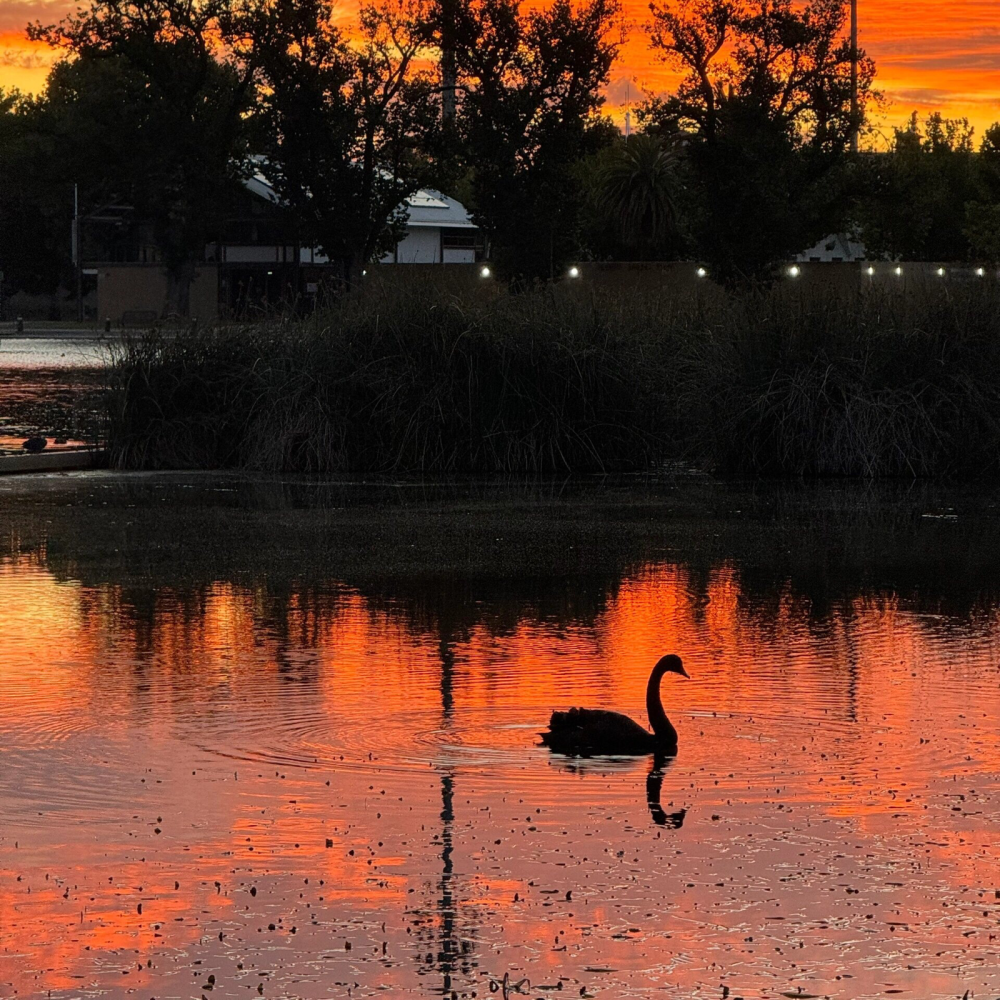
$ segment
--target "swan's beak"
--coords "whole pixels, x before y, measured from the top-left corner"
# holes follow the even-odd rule
[[[679,674],[685,678],[690,679],[690,675],[686,671],[682,664],[678,669]]]

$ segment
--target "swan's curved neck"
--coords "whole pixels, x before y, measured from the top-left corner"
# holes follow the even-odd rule
[[[653,731],[657,736],[667,738],[675,735],[675,731],[668,719],[664,710],[660,694],[660,682],[664,672],[654,670],[649,679],[646,696],[646,706],[650,724]]]

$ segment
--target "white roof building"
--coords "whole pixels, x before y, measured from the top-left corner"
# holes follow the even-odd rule
[[[458,201],[439,192],[422,188],[406,201],[407,216],[406,234],[391,254],[384,256],[382,263],[474,263],[476,250],[476,228],[465,208]]]
[[[840,233],[828,236],[821,240],[813,247],[797,255],[795,260],[802,263],[815,262],[833,263],[862,261],[866,259],[866,252],[864,244],[847,234]]]
[[[464,206],[455,199],[431,189],[420,189],[407,199],[405,205],[407,217],[405,234],[393,251],[383,257],[381,263],[418,264],[472,264],[476,262],[477,230]],[[216,247],[215,257],[219,262],[252,264],[289,263],[295,260],[295,247],[257,242],[249,245],[227,242]],[[259,169],[244,181],[245,188],[252,194],[272,204],[280,204],[280,197]],[[302,247],[299,252],[300,263],[321,265],[329,263],[329,258],[318,249]]]

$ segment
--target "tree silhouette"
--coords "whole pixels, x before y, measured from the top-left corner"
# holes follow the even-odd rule
[[[545,8],[524,12],[518,0],[466,0],[456,12],[455,51],[460,96],[457,125],[470,169],[474,220],[486,232],[499,273],[516,282],[555,276],[576,248],[576,227],[581,198],[573,168],[587,148],[588,123],[603,101],[602,92],[619,45],[611,33],[619,9],[616,0],[589,0],[572,7],[568,0],[557,0]]]
[[[342,263],[345,280],[351,285],[364,265],[391,249],[402,234],[404,200],[420,185],[420,138],[438,124],[436,94],[427,77],[415,70],[415,61],[427,41],[426,23],[418,3],[385,3],[361,8],[358,38],[350,39],[334,22],[334,0],[277,0],[257,10],[247,41],[248,57],[258,62],[263,86],[257,114],[265,159],[260,168],[291,208],[300,225],[300,236]]]
[[[98,104],[81,91],[79,109],[93,115],[93,126],[141,159],[142,169],[130,177],[135,206],[149,218],[170,280],[164,312],[186,315],[195,268],[226,201],[226,193],[240,173],[245,157],[245,117],[254,99],[255,65],[233,58],[223,43],[239,31],[243,8],[237,0],[94,0],[55,26],[30,25],[29,36],[70,53],[82,62],[117,61],[123,68],[118,97]]]
[[[862,52],[859,57],[857,116],[852,109],[852,53],[843,0],[814,0],[803,7],[793,7],[791,0],[678,0],[668,6],[652,3],[648,28],[652,49],[684,75],[674,96],[647,102],[640,110],[640,122],[648,129],[667,134],[682,132],[688,136],[688,182],[692,196],[692,229],[698,254],[710,264],[715,275],[730,284],[768,280],[776,263],[799,251],[843,223],[843,163],[853,131],[860,126],[872,93],[874,63]]]
[[[678,206],[679,160],[675,147],[657,136],[640,134],[616,145],[607,151],[596,171],[596,193],[600,208],[612,222],[625,246],[636,251],[641,259],[654,256],[676,227]]]
[[[938,113],[928,116],[923,125],[914,113],[905,127],[895,129],[892,147],[887,153],[865,157],[860,165],[860,193],[854,213],[865,245],[870,255],[906,260],[963,260],[971,257],[970,230],[984,255],[991,256],[989,193],[983,186],[989,166],[989,154],[974,154],[972,132],[967,121],[946,119]],[[972,203],[973,211],[967,217],[967,207]]]

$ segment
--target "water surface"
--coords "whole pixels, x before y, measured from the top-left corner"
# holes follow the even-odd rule
[[[71,336],[21,336],[5,334],[0,337],[0,366],[5,370],[18,369],[75,370],[101,367],[106,356],[108,340],[101,335],[77,333]]]
[[[0,336],[0,450],[17,450],[26,436],[41,433],[52,438],[82,437],[90,442],[95,439],[100,421],[98,413],[104,362],[108,355],[108,341],[96,336],[78,334],[72,337]]]
[[[1000,807],[997,515],[992,499],[975,492],[846,486],[758,487],[684,479],[653,482],[435,485],[95,474],[0,481],[0,802],[0,995],[24,997],[487,996],[507,972],[528,996],[778,996],[782,995],[955,997],[999,991],[1000,873],[995,846]],[[659,771],[646,759],[569,760],[536,745],[551,709],[576,704],[613,708],[641,719],[648,669],[666,651],[680,652],[693,679],[665,681],[665,703],[680,734],[680,754]]]

